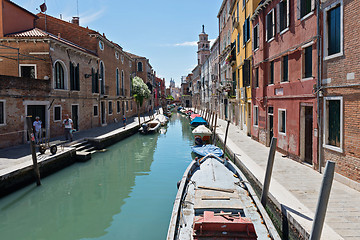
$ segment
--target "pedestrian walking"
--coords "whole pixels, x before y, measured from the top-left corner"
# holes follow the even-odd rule
[[[72,141],[73,139],[72,131],[73,129],[73,122],[71,118],[70,119],[68,114],[65,114],[65,118],[63,122],[64,128],[65,139],[68,140]]]
[[[38,144],[39,144],[41,134],[42,122],[43,121],[41,121],[39,116],[36,116],[35,121],[33,123],[34,131],[35,139],[35,143]]]
[[[127,116],[123,115],[123,121],[124,129],[126,126],[126,117]]]

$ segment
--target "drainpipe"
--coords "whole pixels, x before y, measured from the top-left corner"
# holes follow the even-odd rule
[[[318,170],[321,174],[322,158],[323,158],[322,149],[323,136],[322,131],[322,110],[320,104],[321,104],[321,100],[320,98],[322,93],[321,88],[321,79],[322,77],[321,72],[322,66],[321,61],[322,63],[321,48],[321,38],[320,17],[320,1],[316,1],[317,17],[317,66],[318,64],[317,71],[317,105],[318,137],[318,164],[319,168]]]

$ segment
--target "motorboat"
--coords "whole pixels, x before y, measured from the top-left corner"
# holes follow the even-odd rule
[[[206,120],[204,118],[200,117],[195,117],[190,123],[190,125],[194,128],[195,128],[200,125],[204,125],[207,126],[208,124]]]
[[[139,130],[139,132],[144,134],[153,133],[159,131],[161,124],[158,120],[153,120],[146,123],[143,123]]]
[[[224,239],[269,240],[281,240],[265,209],[261,204],[253,189],[242,172],[238,169],[236,165],[226,159],[220,158],[212,154],[210,154],[200,159],[196,159],[190,163],[178,185],[178,190],[174,204],[167,235],[167,240],[197,240],[201,239],[216,240]]]
[[[201,145],[205,142],[206,143],[210,143],[211,138],[212,134],[212,131],[204,125],[199,125],[199,126],[195,128],[192,132],[194,136],[195,142],[197,145]]]

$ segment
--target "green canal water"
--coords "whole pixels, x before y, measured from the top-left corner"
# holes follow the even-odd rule
[[[85,163],[77,163],[52,175],[42,179],[42,187],[37,187],[33,184],[4,198],[0,199],[0,239],[27,239],[45,240],[64,239],[68,240],[85,239],[151,239],[158,240],[166,238],[167,230],[177,189],[176,184],[181,178],[186,168],[191,161],[191,146],[193,142],[188,119],[176,114],[172,118],[164,132],[152,135],[145,135],[136,134],[109,147],[106,152],[94,154],[91,160]]]

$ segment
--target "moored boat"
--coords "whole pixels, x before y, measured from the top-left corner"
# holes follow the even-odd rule
[[[222,155],[224,154],[223,152],[220,148],[214,145],[209,144],[207,145],[200,145],[194,146],[192,147],[192,151],[196,154],[203,157],[204,156],[209,155],[207,154],[212,154],[218,157],[224,156]]]
[[[162,124],[160,125],[165,126],[167,124],[168,120],[169,119],[165,116],[161,114],[157,115],[155,118],[155,120],[157,120]]]
[[[167,240],[187,240],[208,239],[212,240],[219,239],[269,239],[278,240],[280,238],[274,226],[260,202],[251,186],[245,177],[233,163],[210,154],[203,158],[192,161],[186,170],[181,180],[176,197],[168,230]]]
[[[146,123],[142,124],[142,126],[139,130],[139,132],[145,134],[157,132],[160,128],[161,124],[158,120],[154,120],[150,121]]]
[[[207,126],[208,124],[206,120],[204,118],[200,117],[195,117],[190,123],[190,125],[194,128],[195,128],[200,125],[204,125]]]
[[[199,140],[200,138],[201,142],[210,143],[210,140],[212,135],[212,131],[205,126],[203,125],[199,125],[199,126],[195,128],[192,132],[194,136],[195,142],[196,144]]]

